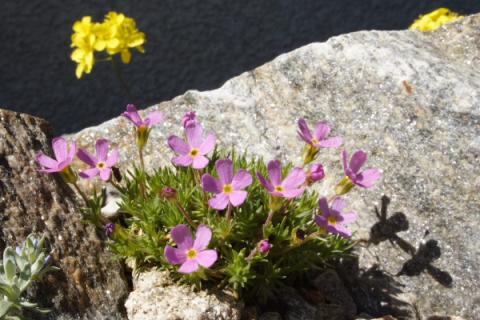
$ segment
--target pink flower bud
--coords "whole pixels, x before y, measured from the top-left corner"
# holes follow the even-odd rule
[[[270,250],[272,246],[268,241],[269,240],[263,240],[259,243],[258,248],[260,252],[265,254],[266,253]]]

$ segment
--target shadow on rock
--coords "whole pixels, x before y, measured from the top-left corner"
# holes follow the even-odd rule
[[[397,276],[405,275],[410,277],[417,276],[426,271],[440,284],[449,288],[452,286],[453,280],[449,273],[441,270],[430,264],[441,257],[441,251],[437,240],[431,239],[426,241],[422,240],[417,250],[417,248],[399,236],[397,233],[408,230],[409,223],[404,213],[400,212],[395,212],[388,218],[388,207],[390,203],[390,198],[384,195],[381,200],[382,205],[380,210],[375,206],[375,212],[379,220],[376,224],[373,225],[370,231],[370,238],[367,244],[379,244],[380,242],[388,240],[392,245],[397,246],[403,251],[411,256],[409,260],[405,262]],[[424,238],[430,234],[426,229]]]

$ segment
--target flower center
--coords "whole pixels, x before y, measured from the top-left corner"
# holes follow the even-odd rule
[[[96,166],[98,169],[102,169],[106,168],[106,163],[102,161],[100,162],[98,162]]]
[[[315,138],[312,138],[311,143],[312,145],[316,145],[320,142]]]
[[[195,157],[199,155],[199,150],[195,148],[192,148],[189,154],[190,156]]]
[[[285,190],[283,186],[279,185],[280,186],[275,186],[275,191],[278,192],[283,192]]]
[[[223,192],[226,194],[231,194],[234,190],[232,184],[227,184],[223,186]]]
[[[195,259],[197,257],[198,253],[195,249],[191,249],[187,251],[186,255],[188,260]]]
[[[334,225],[338,222],[337,221],[335,217],[334,216],[330,216],[329,218],[328,216],[328,220],[327,218],[329,224]]]

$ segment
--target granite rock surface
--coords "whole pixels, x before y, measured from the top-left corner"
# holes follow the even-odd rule
[[[181,133],[180,119],[185,111],[195,110],[208,131],[215,131],[221,146],[234,146],[267,160],[275,158],[299,163],[303,143],[296,137],[296,120],[302,116],[311,123],[324,119],[332,125],[334,134],[344,136],[346,150],[365,149],[369,154],[368,166],[383,168],[383,180],[372,190],[354,190],[348,196],[348,207],[358,213],[360,218],[354,227],[357,238],[365,244],[359,250],[358,272],[371,278],[378,270],[397,283],[394,295],[412,297],[408,302],[417,313],[401,316],[407,318],[451,315],[472,319],[480,314],[479,272],[480,165],[480,15],[473,15],[429,34],[412,31],[365,31],[335,37],[323,43],[315,43],[283,55],[256,69],[229,80],[219,89],[205,92],[189,91],[175,99],[152,106],[149,110],[160,110],[168,116],[166,123],[153,129],[146,151],[146,164],[151,168],[167,164],[172,154],[165,142],[168,135]],[[120,116],[97,127],[88,128],[70,137],[91,149],[96,138],[105,137],[122,149],[122,167],[136,157],[132,126]],[[334,184],[342,177],[340,150],[326,150],[321,152],[319,160],[325,165],[327,176],[319,188],[320,193],[330,195]],[[359,304],[362,294],[361,289],[354,297],[358,312],[376,316],[388,315],[393,299],[375,303]]]
[[[17,246],[32,232],[45,236],[51,251],[53,265],[59,267],[60,271],[49,273],[41,283],[36,283],[30,292],[31,298],[41,306],[53,310],[48,319],[124,319],[123,304],[129,290],[122,265],[113,259],[111,253],[107,252],[101,237],[92,226],[84,223],[79,207],[83,206],[70,188],[62,181],[51,175],[46,175],[38,172],[38,167],[34,159],[39,150],[50,151],[50,133],[49,125],[39,118],[0,109],[0,252],[6,245]],[[37,319],[38,314],[27,315],[28,319]]]
[[[134,285],[134,290],[129,296],[126,305],[129,320],[176,320],[180,319],[199,320],[240,320],[243,305],[232,297],[221,292],[216,293],[203,291],[199,292],[193,291],[191,287],[178,285],[173,283],[168,273],[154,270],[142,273],[133,279]]]

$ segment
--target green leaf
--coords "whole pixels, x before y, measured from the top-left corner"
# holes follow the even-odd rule
[[[7,314],[9,310],[14,304],[11,302],[7,300],[0,300],[0,319]]]

